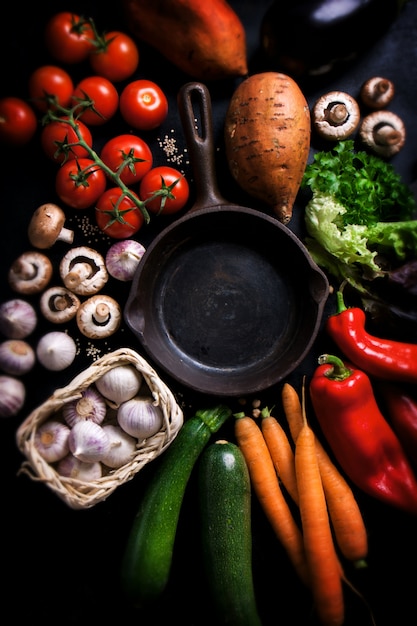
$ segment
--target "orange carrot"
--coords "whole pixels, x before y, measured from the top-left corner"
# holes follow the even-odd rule
[[[261,430],[252,418],[238,413],[235,422],[235,434],[237,442],[245,458],[249,472],[253,489],[276,535],[282,544],[302,581],[309,585],[309,575],[301,531],[296,522],[281,490],[275,468]]]
[[[318,464],[314,433],[305,421],[297,439],[295,450],[295,461],[299,498],[299,504],[306,557],[309,567],[312,593],[318,615],[323,626],[341,626],[344,621],[344,601],[341,569],[334,545],[327,508],[326,501]]]
[[[332,526],[334,531],[337,544],[342,554],[348,559],[355,562],[357,566],[363,565],[368,552],[368,541],[367,532],[361,511],[350,486],[334,464],[318,439],[316,437],[316,452],[322,481]],[[303,408],[296,390],[286,382],[282,391],[282,396],[284,411],[288,421],[292,438],[295,443],[303,426]]]
[[[286,490],[296,504],[298,504],[298,491],[295,470],[295,466],[294,453],[289,440],[285,431],[276,418],[272,416],[267,408],[261,411],[262,422],[261,420],[261,429],[277,473]]]

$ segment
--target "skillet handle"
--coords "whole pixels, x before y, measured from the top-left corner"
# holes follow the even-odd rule
[[[186,140],[194,175],[196,190],[196,200],[191,211],[203,208],[230,204],[222,196],[219,190],[216,176],[211,101],[210,95],[206,86],[198,82],[189,82],[182,86],[178,94],[178,106],[182,125]]]

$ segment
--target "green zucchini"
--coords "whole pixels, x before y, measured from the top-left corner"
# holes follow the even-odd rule
[[[161,457],[161,461],[146,488],[130,531],[122,561],[121,584],[126,595],[135,605],[142,606],[151,604],[159,598],[167,585],[172,563],[174,545],[180,512],[188,481],[198,458],[209,441],[212,434],[216,432],[231,414],[231,410],[227,406],[220,405],[213,408],[197,411],[194,416],[185,422],[176,437]]]
[[[244,457],[238,446],[230,442],[219,440],[211,445],[203,452],[199,465],[198,483],[203,551],[203,560],[208,588],[211,590],[215,624],[231,626],[261,626],[261,621],[257,609],[252,568],[251,499],[251,490],[249,473]]]

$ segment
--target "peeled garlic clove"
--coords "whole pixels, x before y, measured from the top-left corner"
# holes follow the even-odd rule
[[[143,380],[142,374],[134,367],[130,365],[119,365],[107,371],[98,379],[95,382],[96,387],[103,396],[112,402],[117,406],[135,396],[139,390]]]
[[[101,458],[101,462],[108,467],[115,469],[120,467],[130,462],[137,451],[137,440],[126,432],[119,426],[111,424],[108,424],[102,427],[109,439],[110,443],[109,451]]]
[[[56,420],[51,419],[41,425],[35,433],[35,437],[34,444],[39,453],[47,462],[52,463],[60,460],[69,453],[69,438],[70,430],[68,426]]]
[[[56,468],[57,472],[62,476],[87,482],[91,482],[102,477],[102,468],[101,463],[97,462],[91,463],[82,462],[70,453],[61,460],[60,460]]]
[[[71,453],[77,458],[82,461],[91,463],[100,461],[103,456],[108,453],[110,446],[110,442],[106,433],[101,426],[90,420],[83,420],[76,423],[70,431],[69,440],[69,448]]]
[[[98,424],[101,424],[104,420],[107,410],[107,406],[103,397],[94,387],[90,386],[81,392],[81,398],[73,400],[65,404],[62,409],[64,421],[72,428],[78,421],[86,420],[89,419]]]
[[[60,331],[53,331],[44,335],[39,341],[36,348],[36,355],[39,361],[46,369],[54,371],[60,371],[70,366],[75,358],[77,350],[75,342],[67,333]]]
[[[122,429],[132,436],[141,439],[145,439],[154,435],[162,428],[163,422],[163,413],[161,407],[155,404],[153,398],[136,396],[120,405],[117,414],[117,420]]]

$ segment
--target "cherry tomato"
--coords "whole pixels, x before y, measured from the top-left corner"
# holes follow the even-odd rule
[[[52,56],[58,61],[69,64],[78,63],[87,59],[90,53],[94,48],[94,33],[89,21],[78,15],[67,11],[62,11],[52,16],[49,20],[46,25],[44,34],[46,47]]]
[[[85,124],[95,126],[102,125],[112,118],[118,109],[119,101],[119,97],[117,89],[107,78],[100,76],[90,76],[82,79],[77,85],[74,90],[73,97],[73,105],[78,101],[85,101],[90,102],[92,106],[86,109],[78,116]]]
[[[129,197],[122,197],[122,191],[119,186],[107,190],[98,200],[95,213],[97,225],[102,231],[112,238],[121,239],[130,238],[140,229],[144,222],[144,218],[141,211]],[[135,197],[139,198],[132,192]]]
[[[74,145],[65,149],[65,144],[77,144],[79,140],[76,132],[69,124],[62,121],[52,121],[43,127],[41,134],[41,145],[46,155],[57,163],[61,163],[65,160],[82,157],[88,157],[89,155],[86,149],[79,145]],[[89,147],[92,147],[93,142],[92,135],[88,127],[79,120],[76,120],[75,123],[82,138]],[[61,119],[69,119],[64,117]]]
[[[138,67],[139,61],[139,52],[136,44],[132,38],[123,32],[116,31],[112,31],[105,34],[101,41],[96,42],[96,48],[89,58],[91,67],[95,73],[105,77],[113,82],[119,82],[131,77]]]
[[[18,146],[23,145],[29,142],[35,134],[37,127],[37,119],[34,111],[26,101],[16,97],[5,97],[0,99],[0,142]]]
[[[164,93],[160,87],[152,81],[145,79],[141,79],[127,84],[121,92],[119,104],[120,112],[124,120],[132,127],[141,130],[151,130],[160,126],[166,118],[168,111],[168,102]]]
[[[49,108],[53,108],[56,102],[63,107],[67,107],[70,103],[74,88],[72,79],[68,73],[63,69],[57,66],[51,65],[45,65],[39,67],[33,71],[29,78],[28,88],[30,97],[37,109],[44,112]]]
[[[55,186],[57,194],[62,202],[75,209],[85,209],[90,207],[96,203],[99,198],[105,191],[107,179],[103,171],[93,160],[85,158],[67,160],[58,171],[55,182]]]
[[[122,163],[126,163],[120,174],[120,179],[128,186],[139,182],[147,172],[151,169],[153,162],[153,156],[150,148],[146,142],[140,138],[136,136],[128,134],[123,134],[110,139],[103,147],[100,154],[100,158],[112,171],[116,172]]]
[[[160,196],[146,202],[146,207],[150,213],[166,215],[176,213],[184,207],[189,198],[189,185],[185,177],[177,170],[168,166],[159,166],[150,170],[142,179],[139,190],[139,197],[144,201],[160,189],[169,188],[169,195],[165,198]]]

